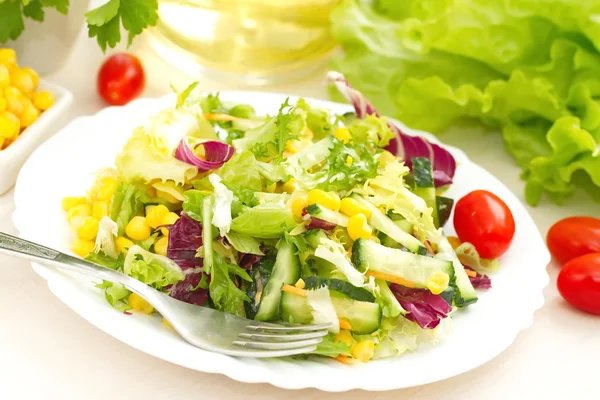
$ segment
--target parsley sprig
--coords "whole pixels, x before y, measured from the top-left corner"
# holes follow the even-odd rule
[[[107,47],[115,47],[121,40],[121,25],[128,33],[128,46],[132,43],[133,39],[149,26],[155,26],[158,20],[158,5],[157,0],[109,0],[107,3],[85,14],[89,37],[95,37],[101,49],[105,52]],[[69,0],[0,0],[0,44],[18,38],[24,30],[24,18],[29,18],[40,22],[44,21],[45,11],[52,8],[63,14],[67,15],[69,8]]]

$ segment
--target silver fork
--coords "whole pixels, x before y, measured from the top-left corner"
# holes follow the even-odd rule
[[[266,323],[246,319],[208,308],[189,304],[175,299],[152,288],[137,280],[126,275],[97,264],[62,253],[53,249],[0,232],[0,253],[23,258],[43,264],[113,282],[120,283],[149,302],[187,342],[202,349],[233,356],[254,357],[280,357],[312,352],[327,333],[328,324],[290,326]]]

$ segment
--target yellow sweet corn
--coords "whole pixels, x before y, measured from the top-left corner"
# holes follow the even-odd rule
[[[370,239],[372,234],[372,228],[368,225],[367,220],[364,214],[360,213],[349,218],[347,228],[348,233],[352,240],[356,240],[359,238]]]
[[[76,216],[69,220],[69,224],[72,231],[76,234],[77,234],[80,228],[84,223],[88,217],[80,216]]]
[[[367,219],[371,216],[371,210],[367,207],[363,205],[358,201],[350,197],[348,197],[341,200],[340,212],[344,214],[349,217],[351,217],[357,214],[364,214]]]
[[[3,65],[9,69],[15,65],[16,65],[17,61],[16,53],[13,49],[9,48],[0,48],[0,64]]]
[[[441,293],[446,290],[449,284],[449,275],[445,273],[440,271],[436,271],[427,278],[425,285],[431,292],[433,294],[437,295]]]
[[[78,205],[86,204],[88,200],[84,197],[64,197],[61,202],[61,206],[64,211],[68,211],[74,207]]]
[[[20,131],[20,120],[12,113],[8,111],[0,112],[0,136],[8,140],[13,140],[17,138]]]
[[[346,144],[350,141],[351,137],[351,135],[348,129],[344,127],[337,128],[334,134],[334,137]]]
[[[67,213],[67,218],[69,222],[75,217],[87,217],[91,216],[92,210],[91,211],[91,206],[89,204],[85,203],[86,204],[81,204],[71,207]]]
[[[296,189],[296,180],[293,178],[290,179],[282,185],[282,190],[287,193],[290,194],[292,194]]]
[[[97,201],[93,203],[92,210],[92,215],[95,219],[100,220],[105,216],[108,216],[109,212],[109,205],[108,201]]]
[[[0,89],[2,89],[9,86],[10,84],[10,78],[9,69],[5,66],[1,64],[0,65]]]
[[[54,103],[55,99],[53,94],[49,92],[45,91],[40,91],[42,92],[37,92],[33,94],[32,99],[34,105],[40,110],[44,111],[51,107]]]
[[[134,244],[131,240],[130,240],[122,236],[120,236],[115,239],[116,250],[117,248],[118,253],[126,253],[129,248],[135,245]]]
[[[35,88],[34,80],[30,74],[26,70],[22,69],[13,69],[10,74],[10,81],[11,85],[19,89],[23,93],[31,93]]]
[[[349,155],[348,155],[346,159],[346,165],[351,166],[353,163],[353,157]]]
[[[294,286],[297,288],[302,289],[304,289],[305,285],[305,282],[301,277],[295,284]]]
[[[354,341],[354,340],[350,331],[348,330],[343,329],[335,336],[334,341],[337,342],[342,342],[351,347]]]
[[[7,101],[7,110],[14,114],[19,115],[22,113],[24,108],[27,103],[26,98],[19,89],[13,86],[9,86],[4,89],[4,96]]]
[[[336,193],[332,192],[326,192],[322,190],[318,189],[312,189],[308,194],[307,205],[317,204],[334,211],[338,211],[341,205],[341,201],[339,197]]]
[[[167,255],[168,241],[168,237],[162,237],[158,239],[157,239],[154,245],[154,252],[157,254],[165,256]]]
[[[154,312],[154,307],[144,299],[135,293],[131,293],[129,296],[128,301],[129,306],[131,306],[133,310],[147,314]]]
[[[146,222],[151,228],[155,229],[162,224],[163,218],[169,213],[169,209],[164,205],[158,205],[151,208],[149,206],[146,212]]]
[[[97,235],[99,227],[99,221],[92,217],[86,217],[82,224],[77,231],[78,236],[83,240],[87,240],[90,241],[95,239]]]
[[[104,201],[109,201],[112,197],[115,191],[119,185],[119,181],[115,178],[110,176],[105,176],[101,178],[100,182],[96,196],[97,200]]]
[[[163,217],[160,225],[171,225],[175,223],[179,219],[179,215],[173,212],[170,212]],[[167,228],[161,228],[161,231],[164,236],[168,236],[169,232]]]
[[[354,358],[363,362],[367,362],[373,357],[374,353],[374,342],[370,340],[366,340],[359,343],[353,345],[351,349],[351,353]]]
[[[277,188],[277,183],[272,183],[272,184],[266,187],[265,190],[266,192],[271,193],[275,193]]]
[[[94,247],[94,242],[90,240],[83,240],[77,237],[73,239],[71,246],[71,251],[76,254],[83,258],[87,257]]]
[[[8,105],[7,101],[4,97],[0,97],[0,113],[1,113],[7,110],[7,105]]]
[[[303,211],[307,205],[307,200],[304,198],[297,198],[291,203],[292,214],[295,220],[299,222],[302,221],[302,215]]]
[[[25,67],[20,70],[22,71],[30,76],[33,82],[34,88],[34,89],[37,88],[37,87],[39,83],[39,75],[36,71],[31,68],[27,67]]]
[[[140,216],[136,216],[130,220],[125,229],[125,232],[129,238],[137,241],[141,241],[147,239],[151,234],[151,229],[146,222],[145,217]]]
[[[38,118],[40,114],[39,110],[35,107],[31,101],[26,101],[22,112],[20,118],[21,130],[29,126],[35,122]]]

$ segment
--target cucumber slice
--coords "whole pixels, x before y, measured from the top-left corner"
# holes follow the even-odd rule
[[[439,224],[440,227],[443,227],[450,217],[454,201],[453,199],[441,196],[437,196],[436,201]]]
[[[346,281],[332,278],[333,279],[322,278],[315,276],[310,276],[304,279],[305,283],[305,289],[310,290],[322,287],[326,287],[330,290],[334,290],[339,293],[346,296],[350,299],[367,302],[375,302],[375,297],[372,293],[365,289],[360,287],[357,287]]]
[[[348,321],[351,326],[350,331],[357,334],[368,334],[373,332],[380,328],[382,315],[380,306],[376,303],[358,301],[346,297],[334,291],[330,291],[332,303],[338,317]],[[283,322],[309,324],[313,322],[312,309],[307,298],[291,293],[283,292],[281,299],[281,318]]]
[[[432,167],[431,162],[428,158],[420,157],[412,158],[412,168],[415,186],[414,191],[415,194],[424,199],[428,207],[432,208],[432,218],[437,229],[440,226],[438,214],[438,210],[436,200],[436,194],[434,184]]]
[[[477,301],[478,297],[476,291],[471,283],[469,278],[464,268],[446,237],[442,237],[439,244],[439,253],[435,255],[440,259],[447,259],[452,263],[454,272],[455,279],[450,281],[454,288],[454,303],[459,307],[464,307]]]
[[[364,199],[360,195],[353,194],[352,197],[363,205],[369,208],[371,214],[368,221],[371,226],[385,234],[411,251],[418,252],[420,247],[422,247],[421,242],[416,238],[402,229],[370,202]]]
[[[431,257],[424,256],[386,247],[371,241],[360,238],[353,244],[352,260],[357,269],[363,271],[369,270],[386,274],[412,282],[418,287],[422,288],[426,287],[426,282],[429,276],[434,273],[439,271],[448,274],[452,282],[454,275],[453,262]]]
[[[277,319],[279,315],[279,305],[281,297],[281,287],[285,284],[293,284],[300,278],[300,263],[298,257],[295,253],[295,246],[282,239],[278,251],[272,273],[263,291],[257,313],[254,320],[265,321],[269,321]]]
[[[309,324],[313,321],[312,310],[307,298],[299,295],[287,292],[282,292],[281,299],[281,321],[293,324]]]
[[[318,229],[314,229],[309,231],[305,234],[305,238],[310,246],[315,249],[320,245],[321,239],[325,239],[329,238],[327,236],[322,230]]]
[[[333,223],[340,226],[346,227],[348,223],[348,217],[340,213],[326,208],[318,204],[313,204],[306,207],[307,213],[315,217],[325,221]]]

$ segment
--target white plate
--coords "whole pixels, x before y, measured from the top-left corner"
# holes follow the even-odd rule
[[[25,129],[21,135],[10,145],[5,149],[0,151],[0,195],[9,190],[15,183],[19,170],[29,155],[47,138],[54,133],[66,123],[66,114],[70,105],[71,105],[73,96],[69,91],[55,84],[40,79],[38,90],[51,92],[55,97],[55,102],[48,110],[44,111],[34,123]]]
[[[158,316],[135,315],[127,316],[112,309],[105,301],[101,293],[84,277],[74,277],[34,263],[34,270],[48,280],[49,289],[67,305],[94,325],[118,339],[144,352],[179,365],[205,372],[221,373],[241,382],[265,382],[284,388],[295,389],[311,387],[329,391],[341,391],[353,389],[376,390],[398,389],[437,381],[463,373],[484,364],[507,348],[514,340],[518,332],[531,325],[534,311],[543,306],[542,290],[549,281],[545,268],[551,260],[536,226],[518,199],[500,182],[480,167],[470,162],[460,150],[449,148],[459,163],[454,184],[447,194],[455,199],[475,189],[487,189],[501,197],[511,209],[517,222],[516,234],[511,248],[502,258],[503,269],[492,277],[493,289],[482,292],[478,302],[464,311],[453,314],[454,333],[434,346],[423,346],[416,351],[399,357],[350,366],[330,360],[316,358],[304,361],[235,358],[203,351],[188,344],[162,325]],[[14,222],[22,237],[68,252],[71,234],[60,206],[61,197],[72,195],[83,195],[93,182],[93,174],[99,167],[112,165],[116,155],[134,127],[145,118],[173,102],[173,95],[157,99],[141,99],[119,108],[108,108],[93,116],[76,119],[37,150],[23,167],[16,185]],[[253,92],[221,92],[221,99],[252,103],[259,113],[274,113],[286,97],[282,95]],[[348,106],[313,100],[317,104],[341,112],[350,111]],[[415,131],[434,140],[430,135]]]

